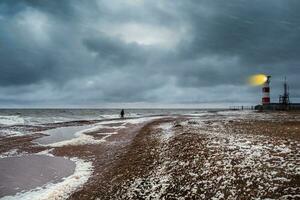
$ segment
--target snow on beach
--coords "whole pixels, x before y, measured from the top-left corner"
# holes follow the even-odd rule
[[[159,159],[160,165],[157,166],[157,167],[148,177],[144,178],[138,178],[134,180],[134,181],[129,187],[128,191],[126,195],[130,198],[134,198],[137,192],[139,196],[141,196],[145,197],[145,199],[160,199],[162,195],[166,192],[167,187],[171,186],[170,185],[170,181],[171,175],[167,173],[166,169],[167,167],[168,161],[163,160],[166,156],[167,151],[168,147],[168,142],[173,135],[174,133],[172,129],[174,125],[173,123],[164,123],[160,125],[157,128],[161,130],[160,139],[163,142],[159,143],[161,151],[159,155]],[[143,183],[148,183],[147,185],[143,185]],[[144,188],[147,187],[147,189]]]
[[[211,179],[197,182],[204,185],[207,189],[211,185],[219,185],[220,190],[215,192],[224,195],[222,188],[231,187],[229,198],[234,198],[237,192],[233,187],[236,181],[241,181],[245,184],[247,193],[249,192],[258,185],[258,190],[256,195],[262,197],[268,193],[272,193],[279,189],[282,185],[292,181],[287,177],[295,175],[299,175],[299,166],[295,157],[299,148],[293,145],[287,145],[285,140],[277,140],[275,141],[267,137],[258,137],[250,135],[234,135],[224,133],[208,132],[202,134],[206,137],[206,145],[211,153],[207,158],[203,166],[201,176],[207,176]],[[218,172],[222,172],[220,177]]]
[[[210,178],[207,180],[202,180],[197,183],[208,189],[212,185],[218,185],[219,190],[215,189],[216,197],[224,196],[227,191],[229,198],[236,198],[238,191],[234,187],[237,182],[243,183],[245,191],[257,197],[263,197],[269,194],[276,194],[280,197],[280,190],[296,190],[300,193],[300,188],[284,188],[284,185],[289,185],[299,173],[299,143],[288,138],[276,138],[262,135],[244,134],[235,133],[224,131],[223,124],[213,123],[208,131],[204,129],[199,133],[204,138],[203,142],[210,152],[205,157],[204,164],[200,171],[200,176]],[[284,193],[290,193],[296,195],[294,192],[286,191]],[[201,153],[196,156],[202,157]],[[225,188],[231,188],[230,190]]]
[[[179,124],[165,123],[158,126],[159,134],[154,133],[154,136],[160,141],[159,150],[160,154],[154,162],[156,167],[147,175],[140,177],[136,177],[135,180],[124,184],[127,189],[127,193],[122,197],[151,199],[170,198],[224,199],[232,199],[265,198],[294,199],[299,198],[300,191],[299,182],[299,177],[300,167],[299,158],[300,142],[287,138],[271,137],[263,134],[256,134],[234,133],[224,127],[229,120],[247,118],[245,115],[236,115],[228,114],[229,118],[224,118],[220,121],[213,119],[211,121],[196,119],[183,120]]]

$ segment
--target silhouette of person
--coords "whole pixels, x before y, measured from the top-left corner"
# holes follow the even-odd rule
[[[125,109],[122,109],[120,114],[121,118],[124,118],[125,113],[124,110]]]

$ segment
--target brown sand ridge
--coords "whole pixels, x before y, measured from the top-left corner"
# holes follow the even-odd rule
[[[192,119],[181,118],[157,120],[144,126],[133,139],[131,143],[123,150],[113,162],[110,169],[99,178],[98,186],[92,189],[88,188],[74,193],[70,199],[79,199],[83,193],[86,198],[113,199],[176,199],[180,198],[191,199],[249,199],[253,197],[270,198],[287,198],[296,199],[300,185],[297,164],[299,160],[299,131],[300,125],[299,121],[292,121],[279,123],[266,120],[232,120],[228,121],[220,120],[210,120],[203,122]],[[166,133],[159,125],[170,124],[169,131],[173,133],[164,139]],[[92,196],[89,195],[95,191]]]

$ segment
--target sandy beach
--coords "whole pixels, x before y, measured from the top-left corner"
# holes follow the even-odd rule
[[[214,112],[203,115],[180,115],[101,121],[81,121],[69,123],[61,123],[42,128],[26,127],[35,133],[34,134],[14,137],[0,137],[0,152],[2,157],[17,156],[45,152],[54,156],[69,158],[76,158],[91,164],[88,176],[83,183],[65,192],[62,196],[49,195],[55,199],[256,199],[300,199],[300,113],[288,113],[284,112],[272,113],[258,113],[251,111],[225,111],[223,112]],[[62,141],[52,141],[45,145],[37,143],[45,134],[45,130],[55,130],[54,127],[83,126],[87,126],[87,130],[77,132],[77,137]]]

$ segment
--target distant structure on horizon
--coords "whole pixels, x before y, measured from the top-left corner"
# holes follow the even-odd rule
[[[267,79],[263,85],[262,91],[263,93],[262,101],[262,105],[269,105],[270,103],[270,80],[271,76],[267,76]]]
[[[270,80],[271,76],[267,76],[267,80],[266,81],[263,85],[262,90],[262,104],[260,105],[255,106],[255,110],[300,110],[300,103],[292,103],[290,102],[289,91],[289,87],[286,80],[286,77],[283,85],[284,91],[282,95],[279,95],[279,102],[277,103],[271,103],[270,94]]]

